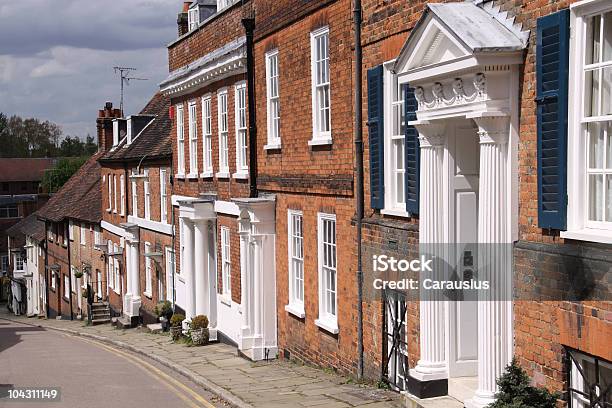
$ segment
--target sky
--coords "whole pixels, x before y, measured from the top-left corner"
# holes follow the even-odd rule
[[[137,68],[133,76],[149,79],[145,81],[131,81],[125,89],[125,114],[137,113],[158,89],[158,85],[168,74],[166,45],[177,37],[176,18],[182,4],[182,0],[0,0],[0,112],[51,121],[61,126],[65,135],[84,137],[88,134],[96,136],[95,118],[106,101],[112,101],[114,106],[119,107],[120,93],[120,81],[112,66],[124,66]]]

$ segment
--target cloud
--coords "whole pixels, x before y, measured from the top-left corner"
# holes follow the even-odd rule
[[[129,114],[140,110],[158,89],[158,84],[167,74],[167,52],[165,45],[176,36],[176,15],[182,3],[171,0],[124,0],[120,1],[32,0],[24,1],[0,0],[0,112],[49,120],[62,126],[66,134],[83,137],[88,134],[95,135],[95,117],[106,101],[111,101],[118,107],[120,88],[119,77],[112,71],[115,65],[137,67],[136,75],[150,80],[131,82],[125,92],[125,113]]]

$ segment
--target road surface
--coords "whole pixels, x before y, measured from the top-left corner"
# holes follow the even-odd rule
[[[224,402],[217,400],[211,394],[177,374],[145,358],[92,340],[0,319],[0,391],[12,387],[59,387],[61,394],[61,402],[36,402],[26,403],[0,399],[0,408],[38,408],[47,407],[86,408],[141,407],[151,408],[162,407],[166,408],[227,407]]]

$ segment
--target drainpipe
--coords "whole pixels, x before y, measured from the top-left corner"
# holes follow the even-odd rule
[[[354,26],[355,59],[354,64],[355,77],[354,124],[354,139],[356,155],[356,169],[357,187],[356,191],[357,209],[357,221],[357,290],[358,300],[357,304],[358,324],[358,341],[357,345],[358,357],[358,379],[362,379],[364,370],[363,331],[363,282],[362,259],[362,220],[364,216],[364,185],[363,162],[363,136],[362,113],[362,61],[361,28],[362,17],[361,0],[354,0],[353,16]]]
[[[69,280],[69,296],[70,316],[70,320],[73,320],[73,302],[72,297],[73,299],[72,292],[73,291],[72,284],[72,280],[71,257],[70,245],[69,228],[69,224],[64,224],[64,231],[65,235],[64,236],[67,241],[68,266]]]
[[[255,76],[254,53],[254,36],[255,20],[254,16],[251,16],[242,18],[242,23],[245,29],[247,58],[247,90],[249,125],[249,198],[255,198],[258,196],[257,185],[257,137],[256,114],[255,91]]]

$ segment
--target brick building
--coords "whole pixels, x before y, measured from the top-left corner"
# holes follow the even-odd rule
[[[55,159],[45,158],[1,158],[0,163],[0,275],[8,271],[9,259],[6,230],[44,205],[48,198],[48,194],[41,192],[40,182],[45,171],[55,165]]]
[[[364,260],[380,253],[400,259],[416,257],[420,251],[456,251],[450,268],[463,272],[457,279],[469,279],[474,268],[494,286],[491,291],[461,294],[473,302],[458,302],[439,294],[421,292],[417,303],[405,292],[370,293],[364,306],[366,373],[371,376],[381,373],[395,388],[423,397],[448,394],[468,406],[483,407],[493,400],[495,381],[513,355],[532,377],[534,383],[562,393],[563,400],[579,407],[612,398],[604,385],[610,382],[610,285],[609,230],[602,188],[608,169],[602,161],[606,102],[598,84],[611,81],[600,70],[608,64],[604,49],[610,2],[600,1],[577,2],[548,2],[484,1],[437,4],[367,1],[363,1],[364,90],[364,108],[367,112],[366,215],[364,237]],[[378,275],[366,261],[364,286],[369,286]]]
[[[122,325],[129,327],[139,323],[151,323],[157,320],[153,313],[156,304],[163,300],[173,300],[174,277],[173,220],[170,203],[172,189],[171,180],[172,153],[170,135],[169,99],[159,94],[155,94],[140,113],[123,118],[115,117],[117,112],[107,109],[100,111],[98,122],[101,137],[108,149],[99,159],[102,179],[101,186],[103,243],[106,262],[105,272],[107,285],[104,290],[108,293],[112,315],[124,317]]]

